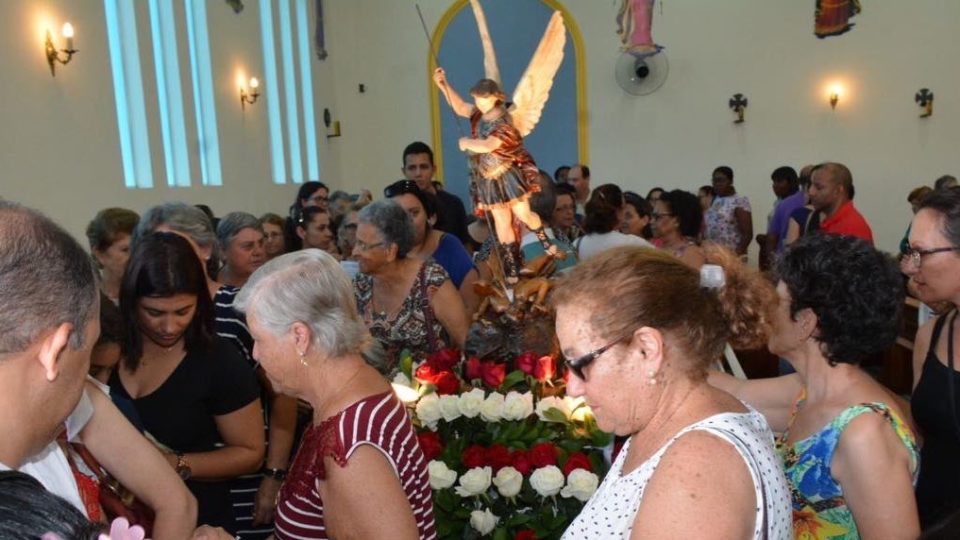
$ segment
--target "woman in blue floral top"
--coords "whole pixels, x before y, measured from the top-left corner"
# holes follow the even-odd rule
[[[768,345],[771,352],[789,360],[798,373],[771,379],[744,381],[712,372],[709,381],[763,412],[773,431],[783,433],[776,442],[792,492],[794,531],[796,539],[917,538],[920,529],[913,489],[919,467],[919,448],[899,399],[857,366],[863,359],[889,348],[896,339],[903,302],[902,281],[898,269],[885,255],[858,238],[835,235],[814,235],[801,238],[786,251],[777,268],[780,279],[777,289],[780,301]]]

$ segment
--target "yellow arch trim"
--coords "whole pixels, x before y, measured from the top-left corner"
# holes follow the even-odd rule
[[[550,8],[561,12],[566,27],[573,40],[575,59],[576,104],[578,143],[578,163],[589,163],[589,150],[586,75],[586,58],[583,37],[578,25],[570,12],[558,0],[539,0]],[[431,132],[435,163],[439,180],[443,182],[442,174],[444,162],[440,118],[440,96],[432,80],[432,75],[437,66],[433,51],[428,51],[427,74],[427,82],[431,115]],[[460,10],[468,5],[469,0],[456,0],[441,17],[431,37],[431,43],[437,46],[441,43],[447,27]]]

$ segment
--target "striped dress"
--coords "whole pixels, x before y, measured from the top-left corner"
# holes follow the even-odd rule
[[[405,409],[391,391],[364,398],[319,424],[310,426],[305,433],[290,472],[280,491],[276,515],[275,535],[278,540],[297,539],[328,539],[324,524],[324,510],[319,491],[319,483],[326,477],[324,457],[329,457],[338,465],[345,466],[353,453],[360,445],[370,445],[379,450],[389,461],[394,470],[412,508],[421,540],[436,538],[433,510],[426,462]]]

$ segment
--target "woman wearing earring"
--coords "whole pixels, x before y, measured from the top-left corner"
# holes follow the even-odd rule
[[[860,538],[916,539],[920,532],[913,486],[920,465],[917,444],[898,398],[858,367],[861,361],[892,346],[898,334],[904,294],[902,280],[894,264],[885,255],[858,238],[828,234],[805,236],[785,251],[777,266],[779,304],[774,315],[774,330],[767,344],[770,352],[788,360],[796,370],[794,374],[762,380],[740,380],[724,374],[710,373],[710,383],[733,394],[762,413],[779,437],[777,447],[792,491],[794,532],[797,538],[855,539]]]
[[[427,464],[406,411],[383,376],[365,362],[362,354],[369,351],[372,339],[356,308],[351,283],[334,258],[320,250],[306,250],[277,257],[255,272],[238,298],[238,307],[245,312],[256,342],[255,355],[274,385],[285,393],[307,401],[312,407],[314,418],[304,434],[292,466],[279,493],[275,533],[277,540],[312,538],[351,538],[430,539],[436,537]]]
[[[222,527],[234,533],[237,529],[229,494],[229,480],[258,469],[264,457],[263,418],[255,376],[235,349],[214,334],[213,309],[203,269],[188,241],[172,233],[153,233],[137,240],[121,286],[120,310],[127,325],[122,346],[122,361],[109,379],[111,388],[119,397],[132,401],[145,429],[161,444],[170,465],[182,476],[198,501],[199,522]]]
[[[706,371],[728,342],[747,346],[763,339],[768,325],[765,307],[772,299],[772,290],[761,275],[740,265],[731,254],[717,251],[705,276],[666,253],[649,248],[627,247],[606,251],[578,264],[558,282],[554,292],[557,336],[570,373],[565,391],[572,396],[583,396],[601,430],[629,438],[599,488],[565,532],[563,539],[658,538],[791,539],[789,492],[773,446],[773,435],[763,418],[726,393],[711,387],[705,380]]]

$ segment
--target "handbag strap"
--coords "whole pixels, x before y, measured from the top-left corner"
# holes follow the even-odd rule
[[[430,303],[430,299],[428,295],[428,289],[426,277],[426,270],[428,263],[424,262],[421,266],[417,278],[418,279],[421,298],[421,308],[424,316],[426,333],[431,353],[440,350],[439,341],[434,330],[434,325],[435,319],[433,309]]]

